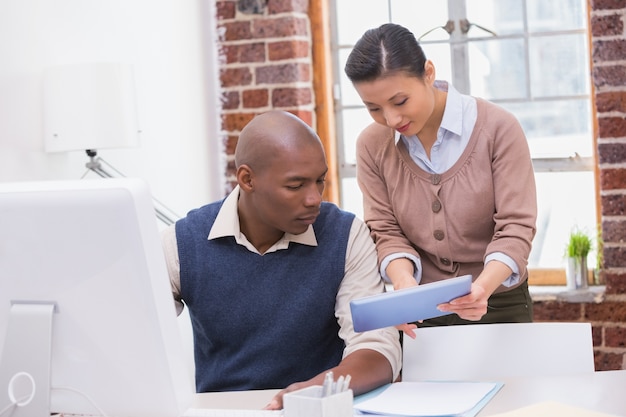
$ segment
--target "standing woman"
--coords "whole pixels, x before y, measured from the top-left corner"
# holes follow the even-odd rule
[[[512,114],[488,101],[461,94],[446,82],[436,81],[435,65],[428,60],[413,33],[398,24],[385,24],[367,31],[356,44],[347,61],[345,71],[374,121],[360,133],[357,142],[357,180],[363,194],[364,216],[376,243],[381,273],[397,290],[467,274],[473,275],[471,293],[439,306],[441,311],[456,313],[424,321],[420,326],[532,321],[532,305],[527,282],[527,263],[536,229],[536,190],[532,163],[526,137],[519,123]],[[416,324],[397,326],[413,338]]]

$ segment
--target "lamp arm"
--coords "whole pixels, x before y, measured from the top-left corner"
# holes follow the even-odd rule
[[[87,149],[86,152],[90,159],[84,166],[90,170],[96,173],[103,178],[125,177],[125,175],[116,169],[102,158],[97,155],[97,150]],[[180,217],[170,209],[154,197],[152,198],[157,218],[168,226],[175,223]],[[103,166],[103,162],[108,168],[108,169]],[[111,174],[112,170],[116,175]]]

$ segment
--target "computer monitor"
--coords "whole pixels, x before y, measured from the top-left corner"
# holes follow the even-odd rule
[[[117,178],[111,179],[0,183],[0,415],[15,417],[47,417],[52,413],[100,415],[115,417],[178,417],[190,406],[194,390],[185,359],[151,196],[146,182],[139,179]]]

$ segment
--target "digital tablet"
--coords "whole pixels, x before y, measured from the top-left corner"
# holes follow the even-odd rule
[[[450,312],[443,312],[437,309],[437,305],[448,302],[461,296],[469,294],[471,290],[472,275],[466,275],[458,277],[420,285],[414,287],[392,291],[352,300],[350,304],[354,330],[359,332],[403,324],[450,314]]]

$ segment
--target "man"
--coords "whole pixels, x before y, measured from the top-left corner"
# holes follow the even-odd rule
[[[189,309],[194,331],[194,350],[196,369],[196,388],[198,392],[234,390],[284,388],[268,404],[268,409],[281,409],[283,393],[314,385],[322,385],[326,372],[333,371],[334,377],[351,375],[351,387],[356,395],[396,380],[401,364],[401,351],[398,331],[392,328],[360,333],[354,333],[349,305],[351,299],[383,292],[384,285],[377,270],[375,247],[363,222],[332,204],[321,201],[325,178],[328,169],[321,141],[313,130],[294,115],[281,111],[270,111],[254,118],[241,132],[235,153],[237,187],[225,199],[194,210],[162,233],[174,297],[180,312],[185,304]]]

